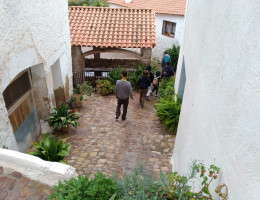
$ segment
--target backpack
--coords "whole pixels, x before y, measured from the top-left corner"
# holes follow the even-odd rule
[[[169,68],[164,67],[163,69],[162,76],[163,77],[170,77],[170,75]]]
[[[146,79],[143,77],[141,77],[139,83],[139,89],[147,89],[148,86],[147,85]]]
[[[170,59],[170,57],[168,56],[164,56],[163,61],[165,66],[167,63]]]
[[[158,78],[156,76],[153,80],[153,86],[157,86],[158,84]]]

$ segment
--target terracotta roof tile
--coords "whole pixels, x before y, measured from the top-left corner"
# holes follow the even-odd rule
[[[153,10],[147,9],[138,9],[116,8],[85,7],[71,6],[73,7],[69,7],[69,18],[71,38],[71,45],[80,46],[108,47],[125,48],[153,48],[155,45],[155,14]]]
[[[123,6],[129,8],[138,8],[138,9],[142,8],[151,9],[155,11],[157,13],[165,14],[180,15],[184,16],[185,14],[186,0],[134,0],[130,3],[125,3],[125,0],[108,0],[109,3],[111,3]]]

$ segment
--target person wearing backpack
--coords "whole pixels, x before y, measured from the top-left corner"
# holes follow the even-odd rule
[[[151,83],[153,83],[154,77],[154,75],[152,71],[151,72],[152,67],[149,65],[148,64],[147,69],[149,74],[148,75]],[[152,91],[153,85],[152,84],[148,87],[148,91],[145,97],[148,102],[149,99],[149,95],[150,95]]]
[[[171,67],[169,60],[166,65],[163,67],[162,74],[162,78],[169,78],[173,76],[174,76],[174,70],[172,66]]]
[[[161,80],[161,73],[162,72],[158,71],[157,70],[156,75],[154,79],[152,84],[153,86],[153,90],[151,92],[151,96],[154,91],[156,92],[155,95],[156,93],[155,97],[158,97],[159,83]]]
[[[165,51],[164,54],[164,56],[161,63],[162,68],[168,63],[166,62],[171,62],[171,58],[167,51]]]
[[[145,70],[144,72],[143,70],[143,75],[139,78],[138,83],[139,90],[140,94],[140,101],[139,99],[140,104],[142,107],[142,108],[144,107],[144,103],[145,95],[147,94],[148,88],[151,84],[149,77],[149,74],[147,70]]]

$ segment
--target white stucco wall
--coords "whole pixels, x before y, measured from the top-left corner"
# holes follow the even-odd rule
[[[222,171],[217,182],[227,184],[229,191],[229,199],[240,200],[258,200],[260,196],[260,122],[260,42],[260,23],[259,0],[246,1],[242,0],[225,0],[213,1],[203,0],[197,1],[189,0],[187,6],[183,48],[181,52],[179,62],[184,56],[186,73],[186,82],[181,113],[173,157],[173,169],[184,173],[188,171],[189,163],[193,160],[201,160],[207,165],[215,163]],[[178,84],[181,67],[178,67],[176,82]]]
[[[56,162],[45,161],[37,157],[15,151],[3,149],[0,149],[0,165],[9,170],[13,170],[19,172],[25,176],[33,180],[46,184],[50,186],[57,185],[60,180],[68,180],[73,177],[77,177],[76,169],[68,165]]]
[[[18,150],[17,146],[12,134],[12,129],[7,114],[2,94],[4,90],[17,74],[27,68],[42,63],[46,74],[46,78],[50,103],[52,106],[53,87],[51,71],[50,67],[62,56],[62,67],[63,81],[65,84],[67,75],[70,81],[70,93],[72,84],[71,79],[72,75],[71,64],[71,55],[70,38],[68,18],[68,4],[66,0],[54,0],[36,1],[24,0],[22,1],[16,0],[10,1],[0,1],[0,14],[1,18],[0,29],[0,98],[0,148],[4,145],[11,149]]]
[[[161,61],[163,54],[166,49],[171,48],[173,44],[180,45],[181,45],[182,38],[184,27],[184,16],[169,15],[163,14],[157,14],[157,12],[155,16],[156,30],[156,45],[153,49],[152,56],[157,59]],[[176,27],[175,38],[171,38],[167,36],[162,35],[163,24],[163,20],[176,23]]]
[[[163,54],[166,49],[171,48],[173,44],[181,45],[182,38],[184,27],[184,16],[171,15],[167,14],[160,14],[156,13],[155,15],[156,35],[156,46],[153,48],[152,53],[152,57],[160,61],[162,60]],[[163,25],[163,20],[176,23],[176,27],[175,38],[172,38],[162,35]],[[111,4],[110,2],[109,7],[120,8],[124,7],[115,4]]]
[[[109,2],[109,7],[116,8],[123,8],[123,6],[118,5],[110,3]]]

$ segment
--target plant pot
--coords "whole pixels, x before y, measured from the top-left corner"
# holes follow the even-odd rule
[[[80,94],[73,94],[72,96],[76,98],[75,104],[77,108],[83,107],[82,106],[82,101],[80,99],[82,95]]]
[[[69,126],[67,127],[60,127],[62,128],[57,131],[63,133],[68,133],[69,131]]]
[[[77,109],[76,108],[72,108],[70,111],[70,114],[73,113],[77,112]]]

